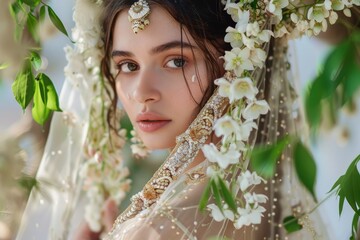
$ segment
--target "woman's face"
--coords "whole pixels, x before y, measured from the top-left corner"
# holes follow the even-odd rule
[[[183,35],[183,47],[181,47],[181,39],[180,24],[173,19],[169,13],[160,7],[153,6],[149,17],[150,23],[146,28],[135,35],[132,30],[127,11],[121,11],[116,20],[114,31],[112,58],[119,71],[116,77],[116,87],[117,93],[134,127],[146,146],[150,149],[159,149],[175,147],[175,137],[184,132],[199,112],[198,104],[202,99],[204,90],[208,87],[208,79],[204,56],[189,34],[184,30]]]

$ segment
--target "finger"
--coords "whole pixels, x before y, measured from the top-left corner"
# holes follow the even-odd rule
[[[103,224],[107,232],[110,231],[116,218],[118,215],[118,208],[116,202],[112,199],[108,199],[105,204],[104,206],[103,215]]]
[[[84,222],[85,223],[82,223],[75,235],[74,238],[74,240],[98,240],[100,236],[100,233],[91,231],[91,230],[88,224]]]

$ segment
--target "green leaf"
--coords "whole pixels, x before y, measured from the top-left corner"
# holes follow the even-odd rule
[[[210,194],[211,184],[212,183],[208,182],[206,187],[205,188],[199,203],[199,207],[200,211],[204,211],[207,205],[209,198]]]
[[[231,209],[236,212],[237,208],[234,198],[223,180],[219,177],[218,176],[218,181],[220,188],[220,192],[223,198],[230,208]]]
[[[37,52],[33,51],[31,51],[30,56],[30,60],[32,64],[32,65],[37,72],[40,68],[42,63],[42,60],[40,56]]]
[[[4,63],[0,64],[0,70],[1,70],[5,69],[9,67],[9,64],[7,63]]]
[[[21,178],[17,180],[18,184],[23,188],[27,190],[27,191],[29,194],[32,189],[32,188],[39,186],[38,185],[38,184],[37,180],[33,177],[28,176],[24,176],[22,177]]]
[[[35,84],[35,90],[33,106],[32,111],[32,115],[34,119],[38,124],[43,125],[46,121],[50,115],[51,111],[51,110],[46,107],[47,102],[47,98],[46,89],[44,84],[42,80],[37,80]]]
[[[41,1],[42,0],[23,0],[24,3],[29,6],[34,8],[35,7],[39,5]]]
[[[68,37],[68,34],[62,22],[58,16],[56,14],[53,9],[49,6],[47,6],[48,10],[49,16],[52,22],[56,28]]]
[[[337,189],[337,194],[339,197],[339,214],[340,216],[343,208],[344,200],[346,199],[349,204],[355,212],[360,212],[360,176],[359,172],[357,168],[357,165],[360,160],[360,155],[358,155],[353,161],[348,168],[345,174],[340,177],[336,182],[334,186],[337,186],[338,190]]]
[[[39,14],[39,20],[40,22],[44,21],[46,13],[46,9],[45,5],[43,5],[40,7]]]
[[[298,177],[300,181],[312,195],[316,200],[315,192],[314,191],[316,176],[316,165],[314,160],[310,152],[301,142],[302,141],[298,141],[295,145],[294,150],[294,157],[295,169]]]
[[[255,10],[257,9],[258,0],[253,0],[250,4],[251,8]]]
[[[334,184],[330,190],[329,192],[333,191],[333,190],[339,186],[342,181],[343,176],[339,177],[339,178]]]
[[[31,35],[36,42],[38,42],[39,39],[37,30],[38,22],[35,16],[29,12],[27,18],[27,27]]]
[[[352,219],[352,224],[351,231],[353,239],[357,239],[357,233],[359,225],[359,219],[360,215],[359,215],[360,213],[354,213],[353,220]]]
[[[326,93],[330,94],[335,90],[337,85],[338,85],[340,80],[343,75],[341,74],[341,70],[344,65],[345,60],[347,59],[349,54],[351,54],[352,49],[351,48],[351,43],[349,39],[347,39],[341,43],[331,51],[325,61],[323,73],[324,77],[327,81],[329,87],[329,92]]]
[[[59,102],[58,95],[54,86],[51,80],[46,74],[42,73],[38,75],[39,79],[39,80],[43,82],[46,92],[46,107],[51,110],[56,111],[62,111],[59,106]]]
[[[222,210],[222,205],[220,192],[218,188],[214,179],[212,179],[211,182],[211,187],[214,198],[217,206]]]
[[[26,68],[25,71],[21,72],[17,75],[16,79],[12,85],[12,90],[16,100],[19,103],[23,110],[27,107],[34,95],[35,89],[35,81],[34,77],[30,68]]]
[[[22,38],[22,34],[24,29],[24,26],[25,22],[19,20],[18,15],[20,11],[24,12],[24,14],[26,14],[25,10],[22,6],[22,5],[17,2],[15,2],[9,5],[9,10],[10,14],[14,20],[16,24],[15,25],[15,29],[14,36],[16,41],[18,41]]]
[[[305,97],[305,110],[307,122],[308,122],[310,127],[314,129],[320,124],[321,120],[321,114],[322,110],[321,101],[323,97],[322,84],[322,79],[321,81],[322,76],[320,74],[312,83],[309,87]]]
[[[288,234],[289,233],[290,233],[298,231],[302,229],[302,225],[300,224],[299,223],[298,219],[293,216],[288,216],[283,219],[283,225]]]
[[[261,176],[267,179],[271,178],[274,175],[276,167],[276,163],[279,158],[281,155],[288,142],[288,138],[283,138],[285,139],[280,140],[274,144],[266,146],[262,146],[255,148],[251,154],[251,163],[252,169],[253,169]]]
[[[353,57],[347,61],[347,65],[345,69],[346,78],[345,79],[342,83],[343,83],[343,95],[342,104],[344,104],[351,100],[355,94],[356,94],[360,87],[360,65],[356,64],[357,59],[355,54],[353,54]]]
[[[9,11],[14,20],[17,21],[17,17],[16,15],[20,12],[21,8],[21,7],[17,2],[13,2],[13,3],[9,5]]]

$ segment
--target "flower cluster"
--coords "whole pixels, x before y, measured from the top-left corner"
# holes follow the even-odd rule
[[[214,164],[208,168],[207,173],[214,181],[227,175],[224,173],[238,169],[242,170],[235,184],[239,186],[235,191],[231,188],[225,191],[233,193],[234,201],[240,204],[236,210],[230,208],[228,202],[222,206],[211,203],[207,206],[216,221],[227,219],[233,221],[236,228],[253,224],[259,224],[265,208],[259,204],[267,202],[267,196],[260,194],[256,194],[250,186],[260,184],[263,180],[255,172],[251,173],[247,168],[248,153],[251,147],[248,140],[253,129],[257,129],[257,119],[271,109],[265,100],[257,99],[259,91],[255,85],[252,73],[258,69],[263,68],[267,55],[265,49],[272,37],[277,38],[290,39],[299,37],[305,34],[310,35],[316,35],[327,29],[327,23],[334,24],[338,17],[336,11],[343,11],[346,16],[350,16],[350,7],[360,4],[359,0],[326,0],[313,3],[306,3],[301,0],[267,0],[263,1],[247,0],[243,1],[223,0],[224,8],[234,21],[234,27],[230,26],[226,29],[226,34],[224,40],[232,46],[232,50],[224,52],[224,67],[227,72],[224,77],[215,80],[220,95],[229,99],[230,105],[228,112],[214,123],[214,134],[222,139],[218,146],[211,144],[205,145],[202,149],[206,158]]]
[[[355,5],[356,6],[360,6],[360,1],[354,0],[331,0],[317,1],[311,4],[297,0],[293,1],[283,0],[280,1],[276,0],[271,0],[267,7],[268,12],[274,15],[274,21],[278,23],[275,27],[275,37],[285,37],[289,39],[295,39],[305,34],[309,36],[316,35],[327,30],[329,24],[335,24],[338,19],[338,11],[342,11],[346,17],[350,17],[351,13],[350,8]]]
[[[131,147],[131,150],[134,157],[139,158],[144,158],[149,155],[150,152],[146,147],[142,141],[137,134],[135,130],[131,130],[130,134],[131,132],[132,137],[130,140],[132,143],[130,147]]]
[[[65,69],[65,74],[70,83],[76,88],[81,88],[80,94],[84,94],[83,99],[88,99],[91,103],[90,107],[89,126],[84,147],[84,151],[86,159],[81,167],[79,175],[84,180],[84,189],[87,193],[88,201],[85,211],[85,217],[92,231],[100,231],[102,227],[101,212],[106,199],[111,198],[119,205],[125,196],[130,187],[130,180],[126,178],[129,174],[128,169],[123,166],[123,160],[121,157],[121,150],[125,142],[126,130],[117,131],[108,127],[107,120],[107,112],[111,104],[111,100],[104,88],[105,83],[101,77],[100,68],[100,62],[103,52],[102,48],[103,44],[100,37],[101,29],[99,24],[100,9],[101,1],[93,2],[85,0],[80,0],[76,2],[74,13],[74,18],[76,25],[72,32],[73,38],[76,41],[75,48],[66,47],[66,55],[69,63]],[[72,113],[65,112],[64,117],[64,121],[68,124],[72,123]],[[113,115],[111,121],[118,120],[123,112],[119,111]],[[119,122],[115,128],[120,129]]]
[[[268,103],[264,100],[256,99],[259,91],[255,85],[250,73],[255,70],[263,67],[266,59],[266,53],[263,49],[264,45],[269,42],[274,33],[266,28],[265,19],[261,18],[254,18],[252,9],[250,5],[252,1],[247,1],[239,3],[228,1],[225,6],[225,9],[236,23],[235,27],[228,27],[226,30],[225,42],[231,43],[232,51],[226,51],[224,57],[224,68],[229,72],[223,77],[215,80],[220,95],[229,99],[230,104],[229,111],[222,117],[217,120],[214,125],[214,131],[216,136],[221,137],[221,142],[219,147],[213,144],[205,145],[202,149],[206,158],[217,165],[209,167],[207,174],[213,178],[224,175],[225,171],[229,171],[230,166],[236,166],[245,170],[240,175],[236,182],[237,188],[235,192],[241,191],[240,198],[243,198],[241,206],[238,206],[236,211],[229,209],[228,205],[220,206],[213,204],[208,204],[208,209],[210,209],[215,220],[220,221],[227,219],[233,221],[236,228],[240,228],[245,225],[255,224],[259,224],[261,220],[262,214],[266,209],[259,204],[265,203],[267,199],[264,195],[255,193],[249,186],[260,184],[262,180],[255,172],[250,173],[244,163],[241,159],[245,159],[248,149],[247,144],[252,131],[258,127],[256,122],[260,115],[266,114],[270,109]]]
[[[259,224],[263,215],[263,212],[265,212],[265,208],[258,204],[267,202],[267,197],[262,194],[257,194],[253,192],[247,191],[251,186],[255,186],[265,181],[254,172],[252,174],[248,170],[240,174],[236,182],[236,185],[241,187],[240,188],[243,193],[243,199],[245,200],[245,204],[244,208],[238,207],[235,213],[229,209],[228,205],[226,204],[221,208],[213,203],[206,206],[211,210],[211,214],[215,221],[222,221],[228,219],[234,222],[234,227],[238,229],[244,226],[248,226],[252,224]]]

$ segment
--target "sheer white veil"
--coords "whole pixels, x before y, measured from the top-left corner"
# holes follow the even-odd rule
[[[74,9],[74,18],[76,25],[73,31],[73,37],[76,42],[74,48],[69,47],[65,49],[68,62],[65,72],[65,79],[60,96],[60,105],[63,112],[53,114],[50,131],[43,156],[36,177],[40,185],[32,190],[26,207],[18,233],[17,239],[67,239],[70,231],[75,212],[81,210],[77,205],[82,186],[79,171],[84,158],[83,149],[87,134],[91,107],[95,98],[100,93],[94,86],[100,83],[99,72],[101,49],[99,16],[101,8],[97,2],[86,0],[77,0]]]

